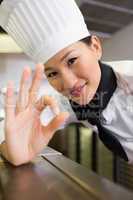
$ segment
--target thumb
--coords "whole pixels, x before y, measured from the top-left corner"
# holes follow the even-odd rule
[[[63,112],[61,113],[54,118],[47,126],[43,126],[42,129],[43,127],[43,131],[46,137],[46,135],[49,135],[49,138],[51,138],[55,132],[56,131],[58,130],[61,125],[65,124],[69,117],[69,113],[67,112]]]

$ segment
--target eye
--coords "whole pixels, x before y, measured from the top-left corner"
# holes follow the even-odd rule
[[[58,73],[56,72],[52,72],[48,74],[47,77],[50,78],[55,78],[56,77]]]
[[[68,65],[69,66],[75,63],[75,62],[77,58],[76,56],[75,58],[73,58],[69,59],[67,63]]]

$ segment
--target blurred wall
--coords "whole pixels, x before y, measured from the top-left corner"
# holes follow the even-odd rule
[[[34,65],[25,55],[20,53],[21,54],[16,54],[0,53],[0,88],[3,87],[5,87],[9,79],[10,80],[14,80],[14,81],[16,85],[17,86],[20,80],[21,75],[24,67],[28,65],[29,66],[33,69],[34,69]]]
[[[104,61],[121,60],[133,60],[133,23],[132,23],[122,30],[113,35],[112,37],[103,41],[103,59]]]

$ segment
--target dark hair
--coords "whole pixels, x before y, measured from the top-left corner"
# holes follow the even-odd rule
[[[92,36],[86,36],[88,37],[84,38],[81,40],[80,41],[88,45],[91,45],[91,40]]]

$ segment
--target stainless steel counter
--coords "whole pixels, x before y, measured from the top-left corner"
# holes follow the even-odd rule
[[[46,200],[76,200],[112,200],[133,200],[133,193],[130,192],[121,187],[116,185],[109,181],[96,175],[80,165],[70,160],[65,157],[60,153],[48,147],[37,157],[37,158],[30,163],[19,167],[15,167],[11,165],[1,158],[0,163],[0,200]]]

